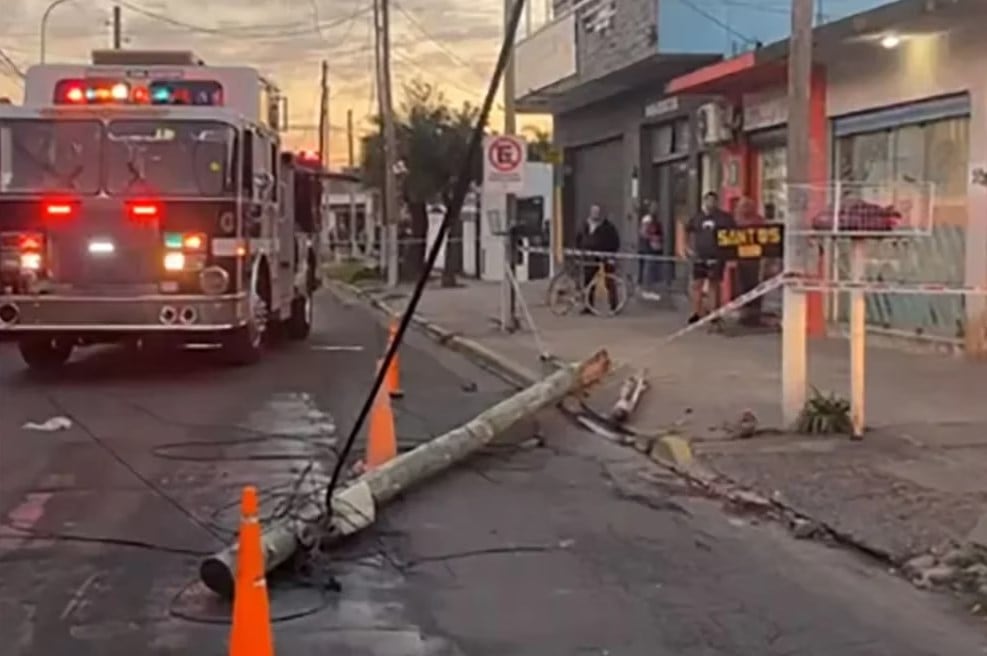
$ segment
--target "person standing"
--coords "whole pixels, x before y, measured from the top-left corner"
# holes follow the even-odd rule
[[[604,216],[599,205],[595,204],[591,206],[588,218],[576,236],[576,246],[578,250],[591,252],[589,256],[583,257],[583,285],[589,285],[593,281],[599,266],[602,262],[607,273],[613,273],[615,269],[613,260],[603,254],[616,253],[620,247],[620,238],[619,233],[611,221]],[[607,290],[608,300],[612,311],[616,310],[618,300],[615,285],[608,279]],[[588,301],[590,305],[595,305],[595,287],[590,287],[588,294]],[[589,314],[589,310],[584,308],[583,313]]]
[[[654,286],[658,279],[658,265],[657,256],[661,255],[662,249],[662,231],[658,215],[658,204],[653,201],[648,204],[647,208],[640,221],[638,238],[639,270],[638,283],[646,288]]]
[[[734,219],[720,208],[718,195],[711,191],[704,194],[701,211],[686,224],[687,244],[687,255],[692,261],[692,279],[690,289],[692,300],[692,313],[689,318],[689,323],[696,323],[704,314],[704,288],[708,283],[713,299],[713,312],[721,306],[721,283],[723,278],[724,262],[717,257],[718,253],[716,235],[717,229],[735,227]]]

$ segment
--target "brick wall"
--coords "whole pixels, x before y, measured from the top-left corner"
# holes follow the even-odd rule
[[[656,33],[656,0],[618,0],[611,5],[612,0],[597,0],[596,4],[586,7],[580,14],[580,20],[577,26],[577,55],[580,82],[593,79],[627,66],[657,52]],[[607,14],[612,6],[615,12],[608,21],[595,21],[597,28],[588,30],[587,25],[594,25],[594,15]],[[604,30],[599,28],[600,23],[606,23]]]

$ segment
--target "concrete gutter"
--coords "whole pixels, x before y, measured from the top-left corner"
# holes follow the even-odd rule
[[[412,317],[412,323],[437,343],[458,352],[511,383],[520,387],[526,387],[542,379],[542,376],[476,341],[462,336],[417,314]],[[339,298],[347,294],[364,300],[371,306],[389,317],[400,316],[402,311],[377,298],[371,293],[355,285],[331,279],[326,287]],[[546,364],[550,367],[549,374],[568,364],[558,359],[553,359]]]

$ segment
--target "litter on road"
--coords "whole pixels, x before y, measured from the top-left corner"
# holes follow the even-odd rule
[[[55,416],[41,423],[31,422],[25,423],[22,427],[23,429],[44,432],[55,432],[63,430],[67,430],[73,426],[72,422],[69,418],[62,416]]]

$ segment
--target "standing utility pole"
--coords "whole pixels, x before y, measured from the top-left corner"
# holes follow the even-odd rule
[[[349,231],[351,250],[351,256],[356,257],[358,254],[356,205],[354,189],[354,183],[349,182],[349,223],[348,227]],[[351,174],[355,172],[355,157],[353,123],[353,113],[352,109],[347,109],[347,135],[348,157],[348,164]],[[368,219],[365,212],[365,231]]]
[[[517,200],[515,194],[507,194],[505,210],[504,260],[503,265],[501,326],[504,331],[513,332],[518,326],[516,311],[516,291],[513,283],[514,263],[515,258],[514,245]],[[515,135],[517,131],[516,121],[515,98],[516,83],[515,78],[515,44],[513,37],[509,46],[509,56],[503,76],[504,102],[505,113],[504,132],[508,135]],[[509,30],[514,3],[524,0],[504,0],[504,30]]]
[[[320,161],[323,165],[328,167],[328,97],[329,93],[328,82],[328,62],[324,59],[321,66],[320,101],[318,145],[318,150]]]
[[[394,120],[390,63],[389,0],[377,0],[379,7],[375,17],[379,20],[376,29],[379,42],[378,54],[380,83],[379,88],[379,95],[381,103],[384,144],[384,212],[386,234],[383,242],[387,252],[387,284],[393,287],[398,285],[398,234],[399,212],[396,175],[396,164],[397,146]]]
[[[122,26],[121,9],[119,5],[114,5],[112,14],[113,18],[113,49],[121,50],[122,44]]]
[[[787,172],[789,184],[788,199],[789,209],[786,222],[786,239],[784,255],[784,272],[789,273],[802,273],[806,265],[806,255],[804,245],[797,233],[805,226],[811,200],[809,161],[810,157],[810,92],[812,68],[813,0],[792,0],[790,49],[788,67],[788,97]],[[806,294],[786,284],[783,294],[782,349],[782,404],[783,418],[786,425],[794,424],[806,401],[807,375],[807,309]]]

